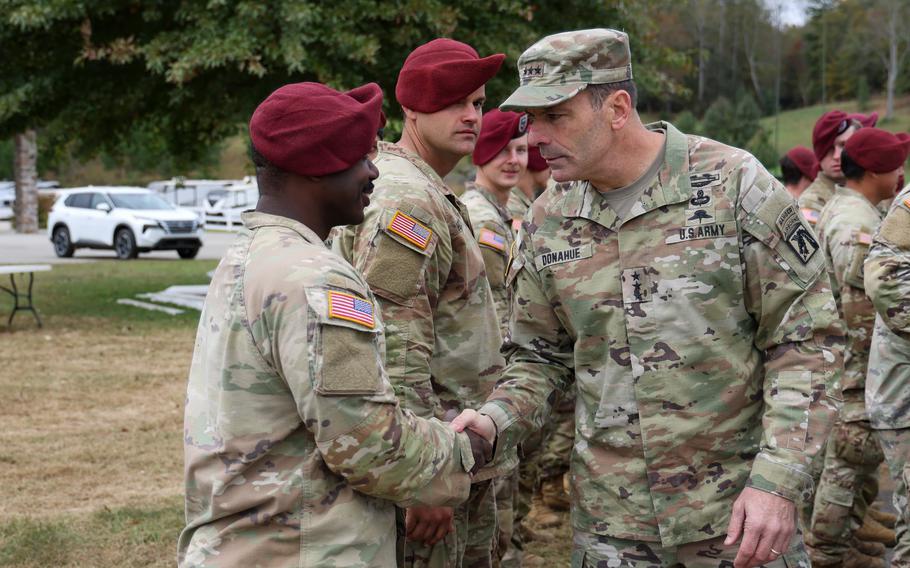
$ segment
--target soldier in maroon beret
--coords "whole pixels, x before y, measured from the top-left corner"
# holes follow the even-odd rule
[[[376,162],[380,175],[364,224],[336,232],[332,247],[362,272],[378,298],[386,328],[389,375],[403,406],[420,416],[443,418],[447,413],[473,406],[491,393],[504,362],[499,352],[501,340],[494,302],[477,235],[471,231],[471,221],[464,204],[442,180],[463,157],[474,152],[481,129],[486,82],[497,73],[505,56],[501,54],[480,57],[472,46],[450,39],[436,39],[416,48],[405,60],[394,92],[404,114],[404,129],[398,143],[380,143]],[[514,467],[514,462],[502,464],[502,472],[486,471],[477,476],[468,502],[459,508],[409,508],[401,514],[405,566],[490,566],[495,526],[495,502],[490,480]]]
[[[835,184],[843,183],[843,175],[840,164],[841,154],[845,142],[863,125],[842,111],[833,110],[822,115],[815,124],[812,135],[813,151],[819,163],[819,172],[812,184],[801,194],[798,202],[804,217],[813,227],[817,222],[821,210],[834,193]]]
[[[788,151],[780,160],[782,179],[787,191],[797,200],[805,190],[815,179],[819,168],[817,160],[813,152],[804,146],[796,146]]]

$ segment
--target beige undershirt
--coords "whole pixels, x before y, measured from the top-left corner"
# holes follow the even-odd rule
[[[666,144],[665,142],[656,158],[644,173],[637,179],[627,186],[600,193],[603,199],[616,214],[619,221],[625,221],[631,209],[639,200],[644,191],[651,186],[662,167],[665,155]]]

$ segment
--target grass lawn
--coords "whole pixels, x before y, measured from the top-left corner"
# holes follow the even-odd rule
[[[182,526],[182,412],[186,377],[190,362],[198,313],[190,310],[176,317],[116,304],[116,299],[163,289],[172,284],[203,284],[216,261],[139,261],[57,265],[52,272],[37,274],[34,294],[46,326],[38,330],[27,313],[17,314],[12,331],[0,326],[0,398],[3,402],[0,431],[0,566],[174,566],[176,534]],[[0,299],[0,313],[8,313],[9,300]]]

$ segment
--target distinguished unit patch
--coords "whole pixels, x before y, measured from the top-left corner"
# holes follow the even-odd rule
[[[387,227],[388,230],[404,238],[422,249],[426,249],[433,234],[432,230],[411,217],[405,214],[400,211],[396,211],[392,219]]]
[[[334,291],[328,291],[328,318],[340,319],[360,324],[371,329],[375,326],[373,304],[369,301],[350,294]]]
[[[493,231],[488,229],[481,229],[478,238],[478,244],[486,246],[501,251],[505,251],[506,241],[504,237]]]
[[[787,243],[803,264],[806,264],[817,251],[819,249],[819,245],[809,229],[803,224],[797,208],[792,205],[787,205],[777,217],[776,224],[782,235]]]
[[[819,214],[817,211],[807,208],[802,208],[801,212],[806,220],[813,225],[817,224],[819,218]]]

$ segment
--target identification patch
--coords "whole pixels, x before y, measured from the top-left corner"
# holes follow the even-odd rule
[[[664,240],[666,244],[672,244],[682,242],[702,239],[717,238],[725,236],[725,231],[726,223],[721,223],[717,224],[705,225],[679,228]]]
[[[589,244],[585,246],[577,247],[562,250],[549,252],[538,255],[535,259],[535,267],[539,270],[555,264],[575,261],[592,257],[592,248]]]
[[[813,209],[805,208],[801,208],[801,212],[806,220],[813,225],[816,225],[820,217],[819,213]]]
[[[335,291],[327,291],[328,303],[328,318],[340,319],[360,324],[371,329],[375,326],[374,313],[374,307],[372,302],[353,295]]]
[[[798,257],[803,264],[806,264],[819,249],[819,245],[809,229],[802,222],[796,207],[792,205],[787,205],[777,217],[776,224],[788,245]]]
[[[396,211],[392,219],[387,227],[388,230],[404,238],[422,249],[426,249],[432,236],[433,231],[413,218],[405,214],[400,211]]]
[[[721,174],[720,170],[717,170],[709,172],[690,174],[690,186],[694,188],[701,188],[720,184]]]
[[[478,238],[478,244],[489,247],[499,251],[505,251],[506,245],[506,240],[504,237],[493,231],[488,229],[481,229]]]

